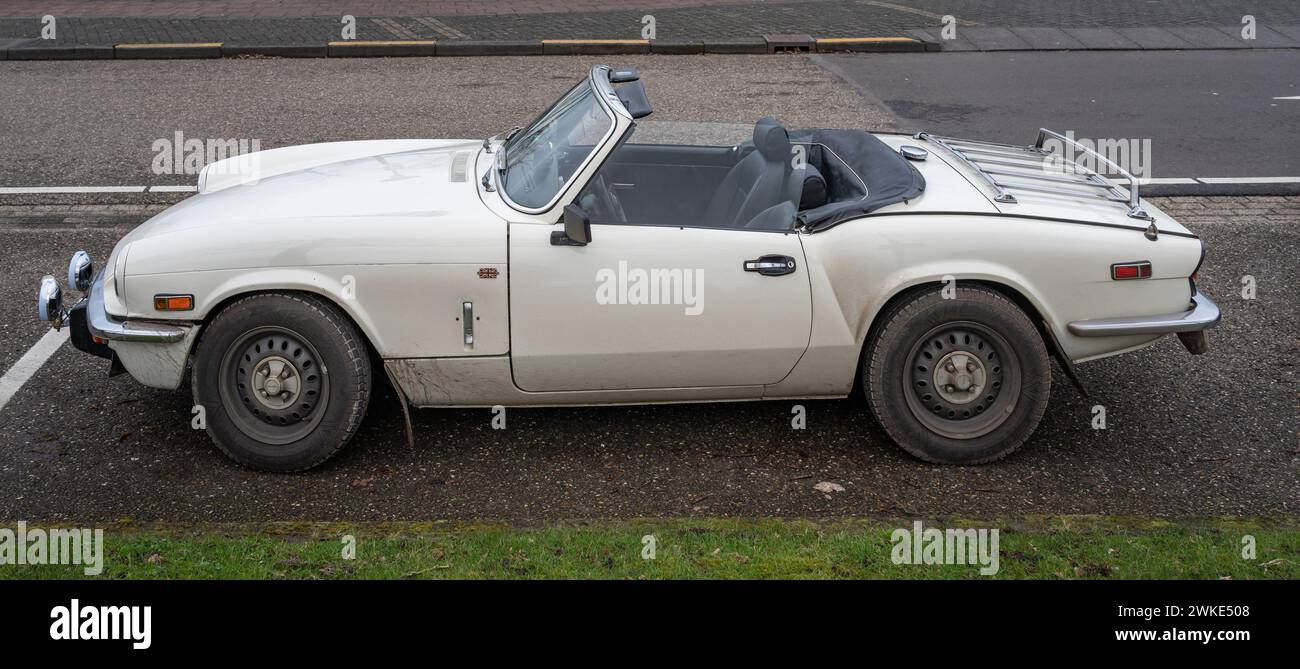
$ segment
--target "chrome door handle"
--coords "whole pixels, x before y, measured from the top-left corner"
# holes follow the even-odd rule
[[[764,276],[779,276],[793,273],[796,269],[796,263],[793,257],[781,255],[766,255],[757,259],[745,261],[743,265],[744,271],[758,273]]]

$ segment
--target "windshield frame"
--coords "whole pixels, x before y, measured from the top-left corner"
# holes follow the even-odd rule
[[[595,158],[604,151],[619,132],[620,117],[630,122],[632,117],[622,104],[609,81],[609,67],[602,65],[593,68],[586,78],[567,90],[531,122],[498,148],[491,170],[497,173],[496,190],[507,205],[518,211],[529,214],[542,214],[554,209],[557,203],[578,184],[578,177],[588,168]],[[504,176],[506,155],[519,138],[529,135],[535,126],[551,113],[554,108],[575,90],[586,85],[599,107],[608,117],[609,127],[603,137],[593,145],[592,149],[575,169],[572,175],[548,202],[538,207],[528,207],[513,201],[507,193]]]

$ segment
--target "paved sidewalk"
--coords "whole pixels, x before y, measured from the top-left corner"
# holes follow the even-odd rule
[[[0,15],[14,17],[71,16],[154,17],[336,17],[348,14],[363,16],[424,16],[449,14],[476,15],[586,12],[628,8],[646,9],[729,4],[755,4],[744,0],[614,0],[111,0],[5,0]]]
[[[322,54],[326,42],[341,39],[342,15],[355,15],[357,40],[435,40],[441,42],[513,42],[564,39],[641,39],[645,15],[654,16],[656,42],[747,41],[751,49],[765,34],[792,33],[826,38],[907,36],[942,45],[943,50],[1300,48],[1300,2],[1289,0],[1206,0],[1182,2],[991,0],[631,0],[565,0],[557,3],[534,0],[447,0],[379,2],[375,0],[119,0],[108,2],[85,0],[7,0],[0,9],[0,50],[109,45],[124,43],[223,43],[229,45],[319,45]],[[45,14],[56,18],[56,40],[39,39]],[[1255,16],[1255,39],[1242,38],[1242,19],[1247,15]],[[946,39],[942,29],[945,14],[956,18],[956,38]],[[79,57],[113,57],[84,51]]]

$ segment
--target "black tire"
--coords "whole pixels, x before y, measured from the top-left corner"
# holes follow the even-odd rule
[[[1037,426],[1047,406],[1051,382],[1050,360],[1042,339],[1027,315],[1012,301],[990,288],[956,286],[951,299],[944,299],[941,288],[925,289],[905,297],[886,311],[868,341],[862,371],[865,394],[875,418],[896,444],[919,459],[942,464],[981,464],[1001,459],[1021,447]]]
[[[371,365],[364,339],[350,320],[328,301],[311,295],[270,293],[244,297],[228,305],[206,327],[195,354],[192,378],[194,402],[205,408],[206,430],[220,450],[244,466],[270,472],[294,472],[308,469],[327,461],[347,444],[364,418],[371,387]]]

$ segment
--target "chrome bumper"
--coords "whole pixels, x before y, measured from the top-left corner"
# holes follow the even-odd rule
[[[1214,326],[1221,320],[1220,311],[1216,304],[1197,290],[1191,297],[1191,310],[1170,314],[1151,316],[1076,321],[1068,324],[1068,330],[1076,336],[1091,337],[1198,332]]]
[[[131,322],[111,316],[105,311],[103,292],[103,272],[101,271],[92,282],[86,306],[88,328],[93,336],[108,340],[134,342],[155,342],[168,343],[180,341],[187,334],[187,328],[158,323]]]
[[[104,351],[91,351],[96,347],[103,348],[105,339],[115,342],[152,342],[168,344],[184,339],[191,327],[148,322],[131,322],[112,316],[104,308],[104,274],[101,270],[92,282],[85,276],[76,286],[88,294],[70,308],[64,308],[64,291],[53,277],[40,278],[40,290],[36,299],[36,308],[42,321],[47,321],[56,331],[69,322],[74,326],[73,342],[86,351],[107,357]],[[73,256],[73,262],[77,261],[77,256]]]

